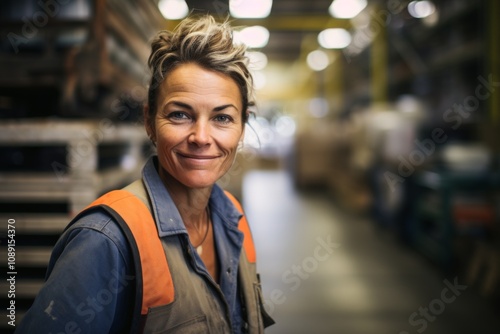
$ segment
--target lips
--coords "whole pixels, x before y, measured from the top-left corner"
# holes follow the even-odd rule
[[[209,160],[218,158],[218,156],[214,155],[205,155],[189,154],[178,152],[177,153],[178,155],[183,158],[197,160]]]
[[[216,155],[194,154],[177,152],[178,161],[184,168],[188,169],[203,170],[210,169],[214,168],[214,162],[220,157]]]

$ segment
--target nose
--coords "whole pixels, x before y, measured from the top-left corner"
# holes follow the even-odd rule
[[[200,147],[203,146],[210,144],[210,130],[208,122],[206,122],[202,120],[199,120],[194,123],[190,134],[188,138],[188,142],[195,145]]]

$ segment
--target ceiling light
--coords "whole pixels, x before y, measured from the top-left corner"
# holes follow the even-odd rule
[[[272,0],[230,0],[229,3],[230,13],[233,17],[238,18],[264,18],[270,15],[272,4]]]
[[[425,18],[431,15],[435,12],[436,8],[432,1],[411,1],[408,5],[408,10],[409,14],[415,18]]]
[[[250,51],[252,52],[247,52],[247,55],[250,61],[249,66],[250,69],[256,71],[262,70],[267,66],[268,60],[267,56],[263,53],[258,51]]]
[[[234,41],[236,43],[242,43],[246,45],[250,48],[261,48],[267,45],[269,38],[270,33],[265,27],[259,26],[251,26],[245,28],[240,31],[235,31],[233,35]]]
[[[330,6],[329,11],[332,16],[338,18],[342,18],[349,19],[354,17],[358,15],[367,5],[367,0],[334,0]]]
[[[185,18],[188,14],[189,10],[187,3],[183,0],[159,0],[158,7],[163,16],[167,19],[176,20]]]
[[[340,28],[330,28],[324,30],[318,34],[318,41],[320,45],[324,48],[329,49],[341,49],[347,47],[350,43],[352,38],[348,31],[344,29]]]
[[[315,51],[310,52],[307,57],[307,63],[310,68],[315,71],[321,71],[325,69],[329,64],[329,59],[327,54],[323,51],[319,50],[315,50]]]

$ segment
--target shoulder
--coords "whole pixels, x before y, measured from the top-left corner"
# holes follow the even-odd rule
[[[243,235],[243,246],[248,260],[252,263],[256,263],[256,251],[251,230],[240,201],[233,195],[230,192],[222,190],[220,187],[216,186],[212,193],[212,199],[217,211],[222,214],[221,218],[226,221],[231,222]]]
[[[46,280],[31,307],[20,324],[19,332],[37,332],[43,327],[48,332],[58,332],[65,331],[69,323],[80,332],[122,332],[129,323],[123,319],[129,319],[134,301],[133,264],[128,245],[120,229],[110,216],[100,210],[94,210],[78,216],[63,233],[53,249],[47,272]]]
[[[126,265],[128,268],[131,257],[130,247],[125,236],[118,223],[108,213],[97,208],[80,215],[71,222],[61,236],[54,249],[53,256],[57,257],[69,244],[82,244],[78,247],[85,249],[89,252],[103,252],[109,255],[116,253]]]

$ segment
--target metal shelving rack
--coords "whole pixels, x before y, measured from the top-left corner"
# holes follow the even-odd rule
[[[0,63],[0,198],[0,220],[6,223],[8,219],[16,219],[16,324],[31,304],[43,281],[51,250],[61,232],[75,214],[104,192],[124,186],[140,176],[140,171],[150,151],[150,144],[143,127],[138,120],[142,113],[141,107],[146,96],[145,86],[149,76],[145,65],[150,51],[149,42],[156,32],[165,28],[166,22],[153,0],[81,0],[54,2],[48,8],[46,3],[28,0],[10,0],[0,3]],[[1,238],[0,256],[6,259],[6,248]],[[1,333],[12,329],[4,320],[0,326]],[[7,293],[2,293],[0,303],[7,305]],[[6,281],[0,283],[1,291],[7,291]],[[28,32],[26,18],[35,29]],[[0,314],[6,320],[6,308]],[[7,222],[1,231],[3,237]]]
[[[443,172],[421,171],[417,178],[417,184],[420,196],[416,202],[416,218],[412,225],[414,243],[418,250],[434,261],[440,264],[443,269],[451,270],[458,260],[454,245],[455,239],[460,234],[472,235],[477,233],[472,229],[460,228],[454,213],[454,208],[458,207],[458,203],[454,203],[454,199],[458,193],[472,193],[477,192],[484,193],[500,191],[500,177],[498,173],[489,172],[480,174],[449,172]],[[425,193],[435,195],[435,201],[426,200]],[[484,233],[485,226],[478,226],[477,231]],[[433,223],[424,225],[425,221]],[[491,217],[491,221],[499,218]],[[469,203],[469,207],[474,205]],[[492,209],[495,204],[491,204]]]

